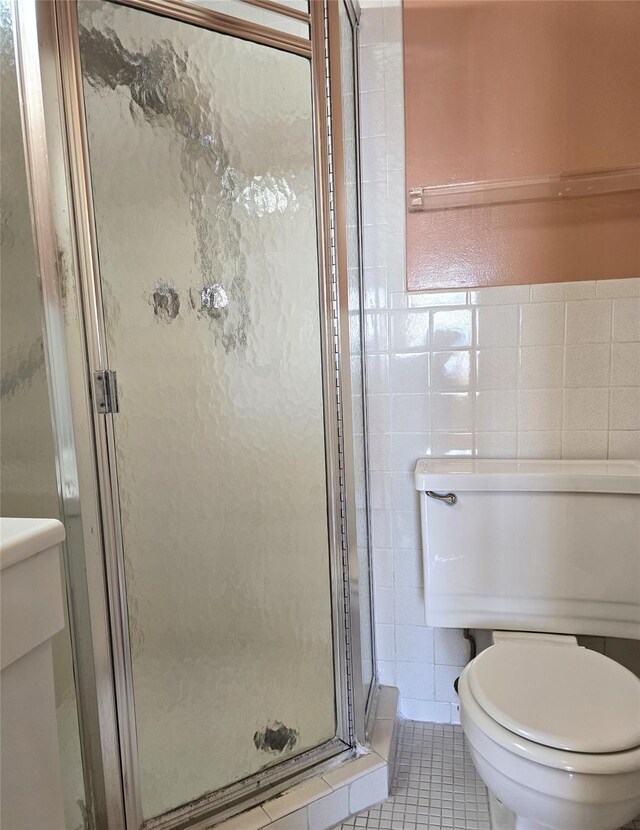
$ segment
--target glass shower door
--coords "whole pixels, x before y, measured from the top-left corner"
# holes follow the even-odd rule
[[[138,785],[143,819],[158,816],[331,740],[336,734],[336,717],[320,305],[310,63],[305,57],[123,5],[102,0],[78,3],[79,41],[100,280],[102,325],[110,369],[117,371],[119,411],[112,419],[128,638],[129,688],[135,716]]]

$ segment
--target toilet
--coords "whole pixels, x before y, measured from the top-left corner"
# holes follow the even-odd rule
[[[420,494],[427,625],[491,630],[493,643],[466,666],[458,681],[461,723],[475,765],[489,792],[493,830],[615,830],[640,814],[640,680],[624,667],[600,653],[580,646],[576,635],[640,639],[640,461],[581,461],[420,459],[415,469],[415,485]]]

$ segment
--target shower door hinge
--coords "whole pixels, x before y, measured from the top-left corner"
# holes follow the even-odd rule
[[[115,371],[111,370],[100,370],[94,372],[94,398],[96,410],[99,414],[116,414],[119,410],[117,380],[117,375]]]

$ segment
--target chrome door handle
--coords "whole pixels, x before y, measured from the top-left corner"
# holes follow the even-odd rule
[[[426,495],[431,498],[438,500],[443,501],[450,505],[455,505],[457,502],[457,497],[454,493],[440,494],[433,491],[425,491]]]

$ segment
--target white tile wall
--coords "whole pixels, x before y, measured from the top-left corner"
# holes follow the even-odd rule
[[[640,279],[631,279],[408,294],[405,289],[404,127],[402,60],[401,0],[364,0],[361,28],[362,144],[365,296],[374,536],[374,569],[379,672],[383,682],[400,686],[403,714],[414,719],[456,721],[457,710],[451,684],[468,657],[468,645],[459,631],[433,631],[425,627],[417,500],[410,473],[419,455],[475,455],[479,457],[640,457]]]

